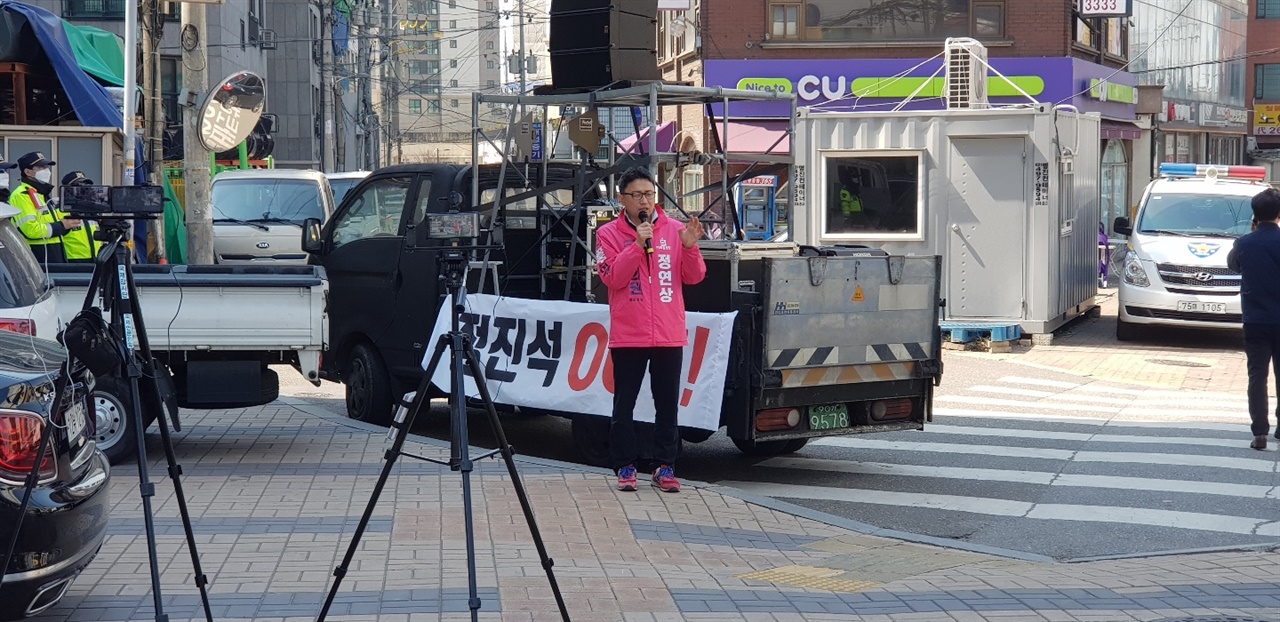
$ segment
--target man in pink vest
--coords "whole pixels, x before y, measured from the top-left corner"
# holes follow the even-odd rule
[[[697,243],[705,231],[696,217],[685,224],[668,217],[656,203],[656,185],[646,168],[633,168],[622,175],[618,184],[623,215],[598,229],[597,270],[603,283],[609,288],[610,326],[609,345],[612,359],[615,391],[610,436],[610,456],[618,477],[618,490],[637,491],[637,464],[653,470],[652,483],[665,492],[678,492],[680,487],[673,468],[680,441],[677,419],[683,352],[688,340],[682,285],[700,283],[707,270]],[[656,411],[651,456],[641,456],[634,424],[633,412],[647,367]]]

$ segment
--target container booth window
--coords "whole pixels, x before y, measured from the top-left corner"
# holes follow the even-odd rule
[[[824,154],[824,205],[822,220],[823,237],[835,239],[921,239],[923,214],[922,187],[922,153],[912,152],[879,153],[833,152]]]

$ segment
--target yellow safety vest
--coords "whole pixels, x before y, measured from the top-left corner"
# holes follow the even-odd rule
[[[11,192],[9,204],[22,212],[14,221],[26,239],[27,243],[32,246],[42,246],[62,243],[62,238],[53,235],[53,224],[60,220],[52,210],[47,209],[45,202],[35,188],[24,182]]]
[[[56,244],[62,244],[64,257],[68,260],[83,260],[95,258],[101,244],[92,238],[88,226],[66,233],[60,237],[52,235],[53,225],[68,216],[63,211],[49,208],[40,193],[32,186],[23,182],[11,194],[9,204],[23,212],[15,221],[30,246],[36,246]]]

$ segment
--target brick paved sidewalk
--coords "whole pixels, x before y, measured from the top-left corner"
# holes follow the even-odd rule
[[[1244,395],[1247,383],[1242,334],[1238,331],[1180,330],[1157,328],[1138,341],[1120,343],[1114,338],[1118,300],[1114,289],[1104,291],[1099,297],[1101,317],[1079,319],[1054,334],[1051,345],[1018,346],[1013,354],[984,354],[980,355],[1101,380],[1158,387]],[[947,352],[949,355],[974,356],[979,354]],[[1270,395],[1276,395],[1273,382]]]
[[[1219,552],[1155,558],[1063,564],[905,542],[886,533],[861,533],[790,513],[785,506],[744,501],[717,488],[688,485],[680,494],[614,492],[607,472],[529,459],[520,464],[573,619],[594,622],[867,620],[891,621],[962,620],[1145,620],[1206,614],[1280,618],[1280,554],[1269,552]],[[346,549],[388,446],[385,433],[326,413],[278,403],[257,409],[186,413],[178,447],[203,565],[211,578],[215,620],[314,620],[334,567]],[[329,620],[407,621],[467,620],[465,559],[459,475],[428,464],[406,460],[396,469]],[[478,564],[484,620],[523,621],[560,619],[502,462],[486,461],[474,477]],[[104,549],[59,606],[40,620],[150,620],[151,613],[147,557],[134,467],[127,465],[114,469],[112,526]],[[202,619],[171,485],[161,481],[156,499],[167,612],[173,620]],[[418,450],[440,456],[447,450],[433,441]]]

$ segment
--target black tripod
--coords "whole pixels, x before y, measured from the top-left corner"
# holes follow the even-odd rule
[[[470,475],[474,468],[474,461],[501,455],[506,465],[563,620],[568,622],[570,618],[553,571],[554,561],[549,557],[535,520],[533,509],[516,468],[513,449],[508,443],[489,391],[470,336],[460,330],[460,315],[464,310],[465,280],[470,261],[470,250],[485,250],[491,247],[453,247],[439,248],[440,280],[445,284],[451,299],[451,331],[443,335],[437,343],[415,397],[403,418],[397,416],[398,431],[392,446],[386,453],[386,461],[342,563],[334,571],[335,580],[318,617],[319,622],[325,619],[339,590],[340,584],[352,561],[397,458],[403,455],[461,471],[468,572],[469,606],[473,622],[477,620],[481,602],[478,596]],[[446,349],[450,350],[451,380],[450,394],[451,432],[450,459],[444,461],[404,452],[403,445],[419,413],[429,402],[431,381]],[[498,447],[475,458],[470,458],[466,404],[465,376],[468,372],[474,378]]]
[[[108,343],[103,346],[115,349],[121,362],[116,374],[123,370],[128,379],[132,405],[130,414],[137,439],[136,458],[148,548],[153,598],[156,622],[167,622],[168,618],[163,609],[153,510],[150,500],[156,492],[148,471],[140,379],[145,377],[156,384],[154,409],[167,461],[169,476],[173,483],[194,570],[194,581],[200,592],[206,621],[213,622],[207,588],[208,580],[202,569],[196,547],[192,525],[180,478],[182,470],[176,459],[167,421],[158,378],[138,299],[131,262],[124,242],[127,232],[127,222],[116,220],[102,220],[94,238],[106,244],[99,255],[79,320],[87,314],[98,314],[93,303],[100,293],[103,302],[102,310],[110,314]],[[94,358],[91,353],[79,351],[68,342],[68,354],[82,360]],[[140,356],[133,354],[136,342]]]

